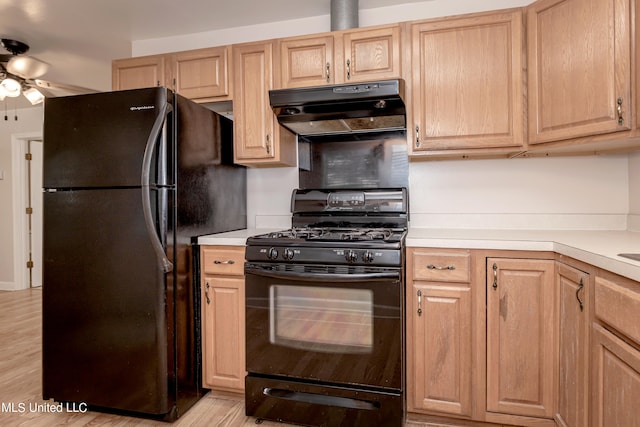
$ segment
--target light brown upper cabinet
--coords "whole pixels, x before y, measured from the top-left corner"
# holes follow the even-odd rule
[[[630,0],[539,0],[527,8],[527,22],[529,143],[533,144],[615,132],[630,129],[632,125],[631,108],[631,27]]]
[[[419,21],[410,24],[411,52],[410,94],[412,98],[412,109],[407,120],[410,154],[420,156],[435,155],[456,150],[471,155],[475,149],[510,149],[517,152],[524,143],[524,131],[523,18],[522,11],[518,9],[486,14],[476,14],[454,18]]]
[[[229,76],[229,66],[231,51],[230,45],[217,47],[178,52],[168,55],[167,74],[172,87],[178,93],[187,98],[205,102],[221,101],[231,99],[231,80]]]
[[[239,164],[250,166],[295,166],[297,161],[296,154],[296,136],[280,126],[270,107],[268,95],[269,90],[275,88],[277,74],[273,67],[274,61],[274,41],[261,42],[233,45],[233,60],[234,80],[233,84],[234,138],[234,161]]]
[[[339,31],[310,36],[291,37],[279,40],[281,62],[282,88],[314,86],[332,83],[345,83],[396,78],[401,76],[400,25],[391,25]]]
[[[165,72],[165,55],[151,55],[139,57],[112,60],[112,90],[125,90],[159,86],[166,85]]]
[[[123,90],[159,86],[165,86],[185,97],[198,102],[209,102],[230,100],[231,91],[229,78],[230,46],[208,48],[192,50],[167,54],[120,59],[112,61],[112,90]]]

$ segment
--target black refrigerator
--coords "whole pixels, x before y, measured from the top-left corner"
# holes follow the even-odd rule
[[[170,421],[180,416],[202,396],[201,369],[197,236],[246,228],[246,169],[233,165],[233,122],[162,87],[142,89],[46,99],[44,108],[43,179],[43,398],[72,403],[97,410],[106,410]]]

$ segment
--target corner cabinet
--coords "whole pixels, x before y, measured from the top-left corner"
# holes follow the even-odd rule
[[[487,258],[487,386],[486,409],[488,413],[534,417],[552,419],[556,413],[557,379],[557,332],[555,306],[555,277],[554,272],[555,260],[501,258]]]
[[[409,91],[412,98],[412,112],[407,120],[407,132],[409,136],[410,156],[430,156],[454,153],[458,149],[461,156],[473,155],[475,149],[481,149],[478,155],[508,149],[512,152],[522,151],[524,142],[524,126],[523,17],[521,9],[499,13],[477,14],[465,17],[412,22],[410,26],[412,59]]]
[[[627,130],[632,126],[631,71],[632,67],[631,42],[632,27],[630,0],[540,0],[527,7],[527,27],[529,126],[529,144],[535,144]]]
[[[556,274],[556,289],[558,301],[559,329],[559,377],[558,410],[555,418],[558,425],[562,427],[580,427],[588,425],[589,375],[588,369],[589,353],[590,278],[589,274],[566,264],[558,263]]]
[[[470,417],[472,409],[472,352],[471,331],[472,319],[471,256],[469,251],[461,250],[409,248],[407,256],[407,383],[407,409],[411,412],[436,413]]]
[[[401,38],[399,25],[383,26],[333,32],[309,36],[304,36],[281,39],[278,43],[281,58],[282,88],[315,86],[333,83],[351,83],[401,77]]]
[[[277,74],[274,70],[274,41],[233,45],[233,63],[234,77],[233,81],[234,119],[234,162],[246,166],[293,166],[297,164],[296,144],[297,140],[295,135],[279,125],[269,103],[268,91],[276,87],[276,78]]]
[[[244,391],[245,369],[245,315],[244,268],[244,246],[201,246],[201,297],[202,321],[203,387],[212,389],[235,392]]]

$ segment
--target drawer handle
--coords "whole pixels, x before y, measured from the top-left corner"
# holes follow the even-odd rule
[[[235,264],[235,261],[233,260],[219,261],[221,260],[214,260],[213,263],[219,265],[230,265]]]
[[[580,310],[582,313],[584,310],[584,303],[579,294],[583,289],[584,287],[583,278],[581,278],[577,289],[575,295],[577,300],[579,304]]]
[[[418,308],[417,312],[418,316],[421,316],[422,312],[421,303],[422,305],[422,291],[420,290],[417,291],[418,303]]]
[[[209,290],[210,286],[208,282],[206,282],[205,291],[206,300],[208,305],[209,305],[211,301],[209,295]]]
[[[430,264],[426,266],[427,269],[434,270],[455,270],[455,266],[453,265],[442,266],[438,266],[431,264]]]

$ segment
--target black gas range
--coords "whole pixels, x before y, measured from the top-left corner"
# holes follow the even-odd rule
[[[368,190],[296,190],[292,196],[293,228],[252,237],[247,240],[246,259],[252,261],[284,261],[292,263],[321,263],[381,266],[400,266],[402,261],[401,252],[406,234],[408,217],[408,202],[406,189],[370,189]]]
[[[245,402],[247,416],[315,426],[366,426],[373,425],[400,426],[403,420],[404,378],[403,370],[404,280],[404,263],[403,250],[408,218],[408,202],[406,188],[393,189],[341,190],[295,190],[292,199],[292,228],[248,238],[245,257],[246,297],[246,341],[247,369]]]

